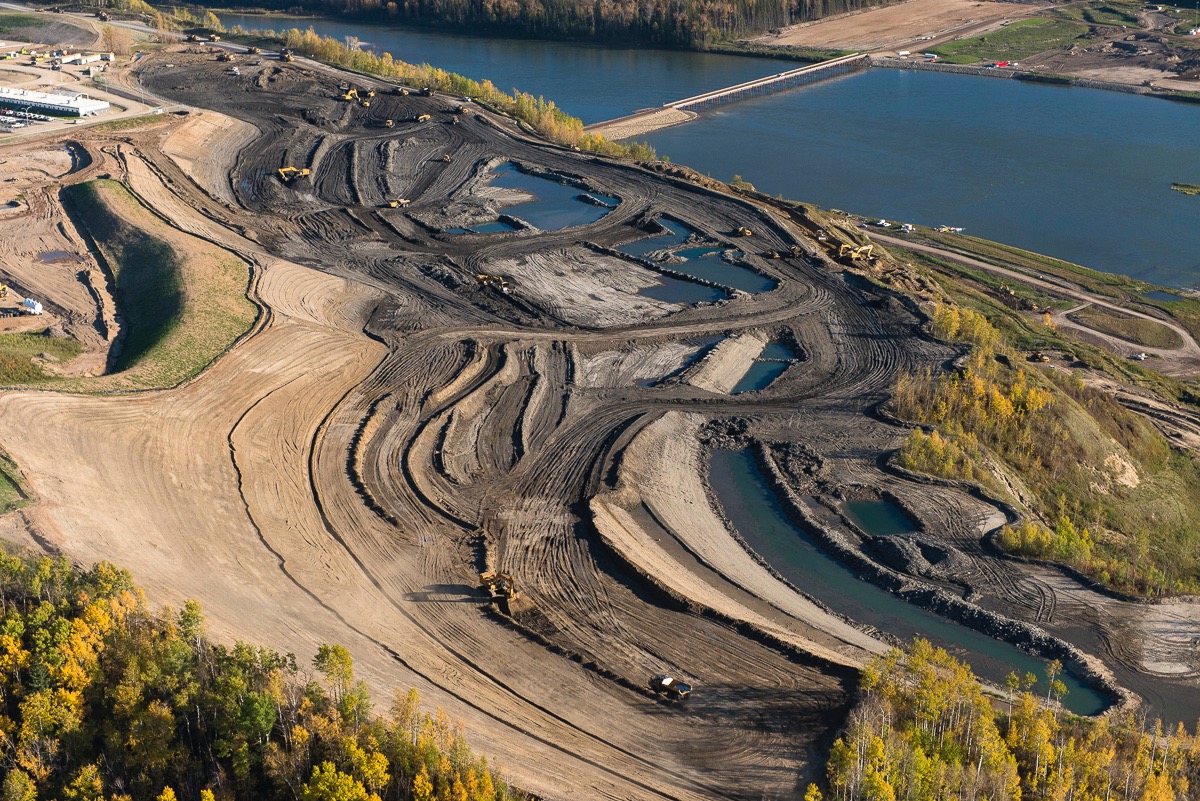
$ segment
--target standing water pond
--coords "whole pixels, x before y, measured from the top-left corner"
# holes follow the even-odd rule
[[[977,674],[1001,685],[1009,671],[1038,674],[1040,686],[1045,687],[1045,663],[1015,647],[913,605],[858,577],[847,567],[820,549],[808,533],[791,522],[750,451],[715,451],[710,465],[710,482],[725,513],[749,546],[789,581],[826,605],[858,622],[868,624],[904,640],[922,636],[968,662]],[[1063,704],[1075,714],[1097,714],[1109,704],[1103,695],[1067,672],[1060,677],[1069,688]]]

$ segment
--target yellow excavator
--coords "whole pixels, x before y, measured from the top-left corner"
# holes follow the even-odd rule
[[[864,259],[869,259],[873,257],[873,244],[869,244],[857,246],[850,244],[843,243],[839,249],[839,257],[848,257],[853,260]]]
[[[279,60],[283,62],[294,62],[295,58],[292,51],[288,49],[282,49],[279,54]]]
[[[277,174],[281,181],[288,183],[297,178],[311,175],[311,170],[307,168],[298,168],[291,166],[285,166],[277,170]]]
[[[357,90],[355,88],[347,87],[342,87],[343,94],[339,98],[346,101],[357,100],[359,97]]]
[[[735,234],[740,237],[748,237],[753,236],[753,230],[747,227],[741,226],[735,229]]]
[[[476,278],[481,287],[493,287],[500,290],[503,294],[509,294],[511,291],[511,286],[508,280],[502,276],[498,275],[484,274],[476,274]]]

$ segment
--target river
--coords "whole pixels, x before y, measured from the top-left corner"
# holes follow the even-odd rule
[[[710,110],[693,122],[658,132],[648,138],[663,154],[722,180],[739,174],[767,193],[905,222],[962,226],[971,234],[1023,247],[1087,266],[1171,287],[1200,285],[1200,199],[1169,190],[1170,182],[1200,183],[1200,139],[1187,133],[1200,129],[1200,106],[1118,93],[938,73],[875,69],[831,81]],[[770,59],[542,41],[492,39],[445,32],[329,20],[223,15],[223,24],[257,28],[313,27],[319,34],[341,38],[353,36],[408,62],[424,63],[546,97],[589,123],[780,71],[787,65]]]

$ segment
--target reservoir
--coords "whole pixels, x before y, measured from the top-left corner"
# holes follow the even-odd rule
[[[1200,128],[1200,106],[1118,93],[931,72],[872,69],[830,81],[713,109],[688,124],[662,130],[647,137],[660,153],[720,180],[740,175],[766,193],[901,222],[965,227],[967,234],[1000,241],[1091,267],[1171,287],[1200,285],[1200,199],[1170,190],[1171,182],[1200,182],[1200,139],[1190,134]],[[409,63],[423,63],[545,97],[588,124],[781,71],[793,65],[772,59],[542,41],[493,39],[429,30],[329,20],[225,14],[222,23],[262,29],[313,28],[319,34],[340,39],[351,36]]]

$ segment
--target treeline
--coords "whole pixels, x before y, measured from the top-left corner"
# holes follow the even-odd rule
[[[845,733],[831,748],[824,790],[810,785],[805,801],[820,801],[827,796],[835,801],[1018,801],[1022,799],[1051,799],[1059,801],[1174,801],[1195,798],[1195,788],[1200,787],[1200,737],[1180,725],[1166,732],[1161,724],[1129,711],[1092,720],[1064,715],[1052,696],[1061,693],[1061,684],[1054,679],[1045,693],[1036,687],[1036,677],[1009,675],[1006,697],[999,703],[987,697],[969,667],[919,639],[905,652],[895,650],[874,660],[861,676],[861,700],[851,714]]]
[[[581,39],[701,49],[720,41],[870,6],[883,4],[883,0],[223,0],[220,7],[243,7],[280,11],[343,15],[378,21],[403,21],[424,25],[452,27],[491,34],[560,39]]]
[[[981,313],[965,307],[939,303],[932,314],[931,329],[941,339],[972,346],[950,374],[926,370],[899,378],[891,401],[897,416],[934,427],[934,431],[913,430],[897,454],[898,465],[939,476],[972,480],[1004,495],[1019,487],[1020,502],[1029,503],[1036,518],[1000,533],[997,543],[1020,555],[1061,561],[1116,589],[1144,596],[1200,592],[1200,470],[1194,457],[1170,447],[1164,436],[1145,419],[1119,405],[1110,395],[1063,371],[1026,368],[1023,358]]]
[[[600,136],[584,133],[582,121],[561,110],[551,101],[518,91],[510,95],[499,90],[489,81],[478,81],[425,64],[415,65],[394,59],[391,54],[366,51],[329,37],[321,37],[310,28],[305,31],[291,29],[283,35],[283,44],[296,52],[321,61],[416,87],[427,87],[452,94],[468,96],[526,123],[534,131],[553,142],[605,155],[653,161],[656,154],[652,147],[642,143],[622,144],[609,141]]]
[[[422,712],[416,692],[399,693],[386,716],[375,715],[366,685],[355,679],[352,658],[343,646],[322,645],[312,663],[314,670],[301,669],[294,657],[244,643],[229,648],[206,639],[201,609],[191,601],[180,611],[152,612],[128,573],[104,562],[83,573],[62,559],[29,560],[0,554],[0,797],[5,801],[60,799],[67,801],[233,801],[237,799],[287,799],[294,801],[506,801],[524,799],[469,750],[462,733],[440,710],[433,716]]]

